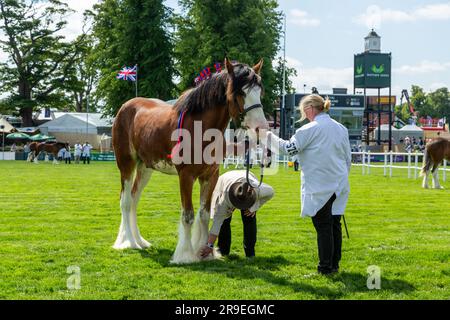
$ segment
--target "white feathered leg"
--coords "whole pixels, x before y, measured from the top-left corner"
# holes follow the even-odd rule
[[[191,228],[193,223],[194,217],[194,210],[186,210],[182,210],[180,225],[179,226],[179,234],[178,243],[175,252],[172,257],[171,263],[178,264],[190,263],[194,262],[199,261],[199,257],[195,253],[192,246],[191,239]]]
[[[423,179],[422,187],[426,189],[428,189],[429,188],[428,183],[428,181],[429,171],[425,171]]]
[[[433,188],[438,189],[442,189],[444,188],[440,185],[439,180],[438,168],[437,168],[433,171],[432,172]]]
[[[124,188],[121,194],[120,204],[122,216],[121,224],[119,230],[118,236],[113,247],[115,249],[141,249],[141,246],[137,242],[133,233],[132,224],[133,223],[131,215],[132,198],[131,193],[132,184],[131,179],[124,181]]]

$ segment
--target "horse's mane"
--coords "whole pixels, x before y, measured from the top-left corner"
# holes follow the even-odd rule
[[[186,112],[190,114],[202,113],[205,110],[225,105],[227,102],[227,88],[230,78],[227,71],[222,71],[222,72],[214,74],[209,79],[205,80],[196,87],[186,90],[180,97],[175,104],[174,107],[178,112]],[[234,74],[231,91],[228,94],[237,95],[244,95],[243,88],[257,85],[261,86],[261,80],[251,68],[245,64],[238,63],[233,65],[234,69]],[[228,97],[231,101],[234,97]]]

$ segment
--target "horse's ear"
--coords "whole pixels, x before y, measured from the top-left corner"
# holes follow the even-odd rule
[[[261,58],[259,62],[254,66],[252,68],[255,72],[255,73],[259,75],[263,65],[263,58]]]
[[[226,56],[225,59],[224,63],[226,67],[228,72],[230,75],[234,75],[234,69],[232,64]]]

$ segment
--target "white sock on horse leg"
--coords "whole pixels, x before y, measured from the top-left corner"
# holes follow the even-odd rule
[[[176,264],[190,263],[194,262],[199,261],[199,258],[194,251],[192,246],[191,239],[191,228],[193,223],[194,215],[193,209],[182,213],[181,219],[179,227],[179,237],[177,246],[175,251],[170,262]]]
[[[193,227],[192,241],[194,252],[197,252],[207,243],[209,230],[208,229],[210,216],[209,211],[204,207],[199,210],[196,216]]]
[[[132,198],[130,216],[130,220],[131,230],[134,236],[135,240],[141,248],[148,248],[151,244],[142,237],[139,230],[137,223],[137,206],[143,190],[145,186],[148,182],[150,178],[152,173],[152,169],[144,169],[141,171],[141,175],[139,179],[135,195]]]
[[[120,204],[122,216],[119,232],[113,247],[115,249],[141,249],[141,246],[137,242],[134,236],[131,225],[132,221],[131,214],[131,204],[132,199],[131,192],[131,188],[132,184],[130,179],[124,182],[124,188],[121,194]]]
[[[440,189],[442,188],[439,182],[439,180],[438,169],[436,169],[434,173],[432,175],[433,183],[433,187],[436,189]]]
[[[424,174],[422,186],[424,188],[428,188],[428,172],[427,170]]]

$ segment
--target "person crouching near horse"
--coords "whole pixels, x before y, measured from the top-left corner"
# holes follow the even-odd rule
[[[319,274],[329,274],[338,272],[341,258],[342,235],[340,219],[345,210],[350,190],[348,177],[351,164],[351,149],[349,139],[348,130],[341,124],[332,119],[327,113],[331,104],[329,99],[324,100],[319,94],[313,94],[304,97],[300,102],[301,122],[307,118],[310,122],[297,130],[294,136],[288,141],[281,139],[270,132],[267,133],[267,138],[271,146],[278,146],[281,153],[297,156],[301,169],[301,217],[311,216],[317,235],[317,239],[319,262],[317,269]]]
[[[249,185],[246,179],[246,171],[242,170],[234,170],[226,173],[220,176],[213,192],[211,206],[211,214],[213,218],[213,223],[209,233],[207,242],[200,251],[200,257],[205,258],[213,254],[215,241],[219,238],[218,242],[219,250],[221,255],[228,255],[230,251],[231,241],[231,232],[230,223],[233,212],[238,208],[241,212],[241,216],[243,224],[244,242],[243,240],[245,254],[248,258],[255,256],[255,247],[257,236],[256,215],[256,211],[260,209],[262,205],[271,199],[274,194],[273,188],[269,185],[264,183],[258,188],[251,187],[260,184],[253,174],[249,172],[249,178],[251,185]]]

